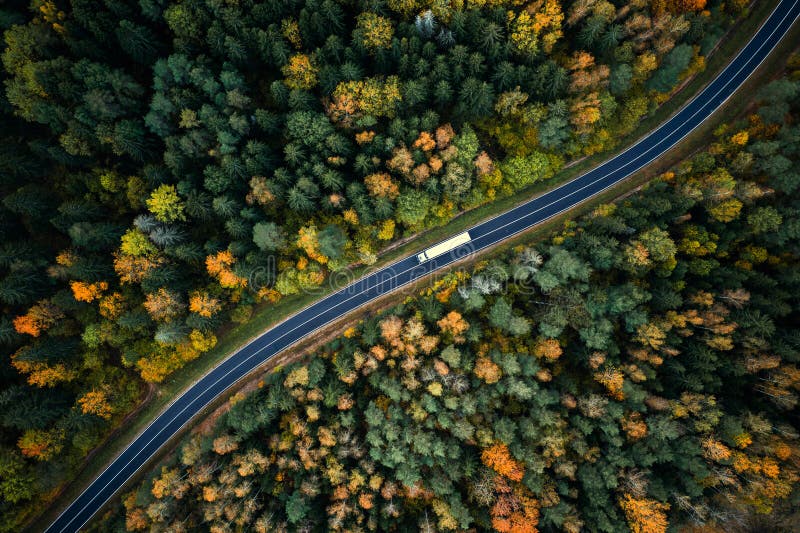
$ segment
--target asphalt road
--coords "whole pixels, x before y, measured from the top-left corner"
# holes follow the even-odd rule
[[[422,264],[413,255],[360,279],[304,309],[263,334],[225,360],[179,397],[137,437],[49,527],[46,532],[72,532],[80,530],[92,517],[153,454],[210,402],[258,366],[295,342],[379,296],[396,289],[470,254],[493,245],[563,212],[613,186],[662,155],[704,121],[731,96],[779,42],[800,13],[800,0],[782,0],[765,23],[743,50],[716,79],[675,115],[635,145],[587,173],[547,193],[470,229],[472,241],[460,248]]]

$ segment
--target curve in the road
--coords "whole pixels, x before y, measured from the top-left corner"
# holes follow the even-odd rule
[[[92,483],[85,491],[62,512],[46,531],[63,533],[77,531],[148,461],[151,456],[210,402],[271,357],[322,327],[374,299],[455,262],[467,255],[494,245],[551,218],[608,189],[661,156],[703,122],[732,95],[768,55],[800,15],[800,0],[781,0],[756,34],[719,75],[675,115],[637,143],[594,169],[538,197],[469,229],[472,241],[452,252],[420,264],[413,255],[366,276],[338,291],[325,297],[275,326],[230,356],[173,401]]]

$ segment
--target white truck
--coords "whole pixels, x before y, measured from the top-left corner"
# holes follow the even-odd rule
[[[418,260],[421,263],[444,254],[455,249],[471,240],[469,232],[464,232],[425,250],[417,255]]]

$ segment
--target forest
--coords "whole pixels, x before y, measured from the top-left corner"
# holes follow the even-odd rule
[[[688,79],[704,69],[706,55],[747,8],[745,0],[572,0],[367,0],[7,0],[0,5],[0,28],[3,32],[0,113],[0,530],[12,531],[52,500],[90,454],[144,398],[147,390],[216,345],[221,327],[248,321],[256,310],[320,286],[331,272],[377,261],[380,250],[394,241],[449,221],[458,213],[552,178],[567,162],[612,148]]]
[[[792,76],[768,83],[757,96],[763,105],[738,123],[717,128],[710,146],[617,203],[603,204],[536,243],[525,243],[476,262],[473,269],[450,272],[393,308],[367,317],[305,359],[264,374],[255,392],[234,394],[213,429],[189,434],[174,454],[99,522],[96,531],[333,531],[666,532],[796,531],[800,512],[800,438],[797,414],[800,368],[800,56],[795,56]]]

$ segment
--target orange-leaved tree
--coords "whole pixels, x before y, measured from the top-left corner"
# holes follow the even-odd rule
[[[483,450],[481,454],[481,459],[484,464],[499,474],[518,482],[522,480],[524,473],[524,469],[523,465],[513,458],[506,444],[498,442],[493,445]]]
[[[65,316],[59,307],[47,300],[42,300],[30,308],[26,314],[16,317],[13,321],[14,328],[18,333],[30,335],[37,338],[41,333],[53,325],[60,319]]]
[[[90,283],[81,281],[72,281],[70,284],[74,297],[77,301],[86,302],[91,302],[101,297],[104,291],[108,289],[108,283],[103,281],[94,283]]]
[[[630,494],[624,494],[619,500],[619,504],[625,514],[629,526],[633,533],[664,533],[668,525],[667,517],[665,513],[670,508],[669,504],[664,504],[657,501],[644,498],[636,498]]]
[[[109,421],[113,413],[113,408],[105,391],[98,390],[94,390],[84,394],[78,400],[81,410],[85,414],[92,414]]]

